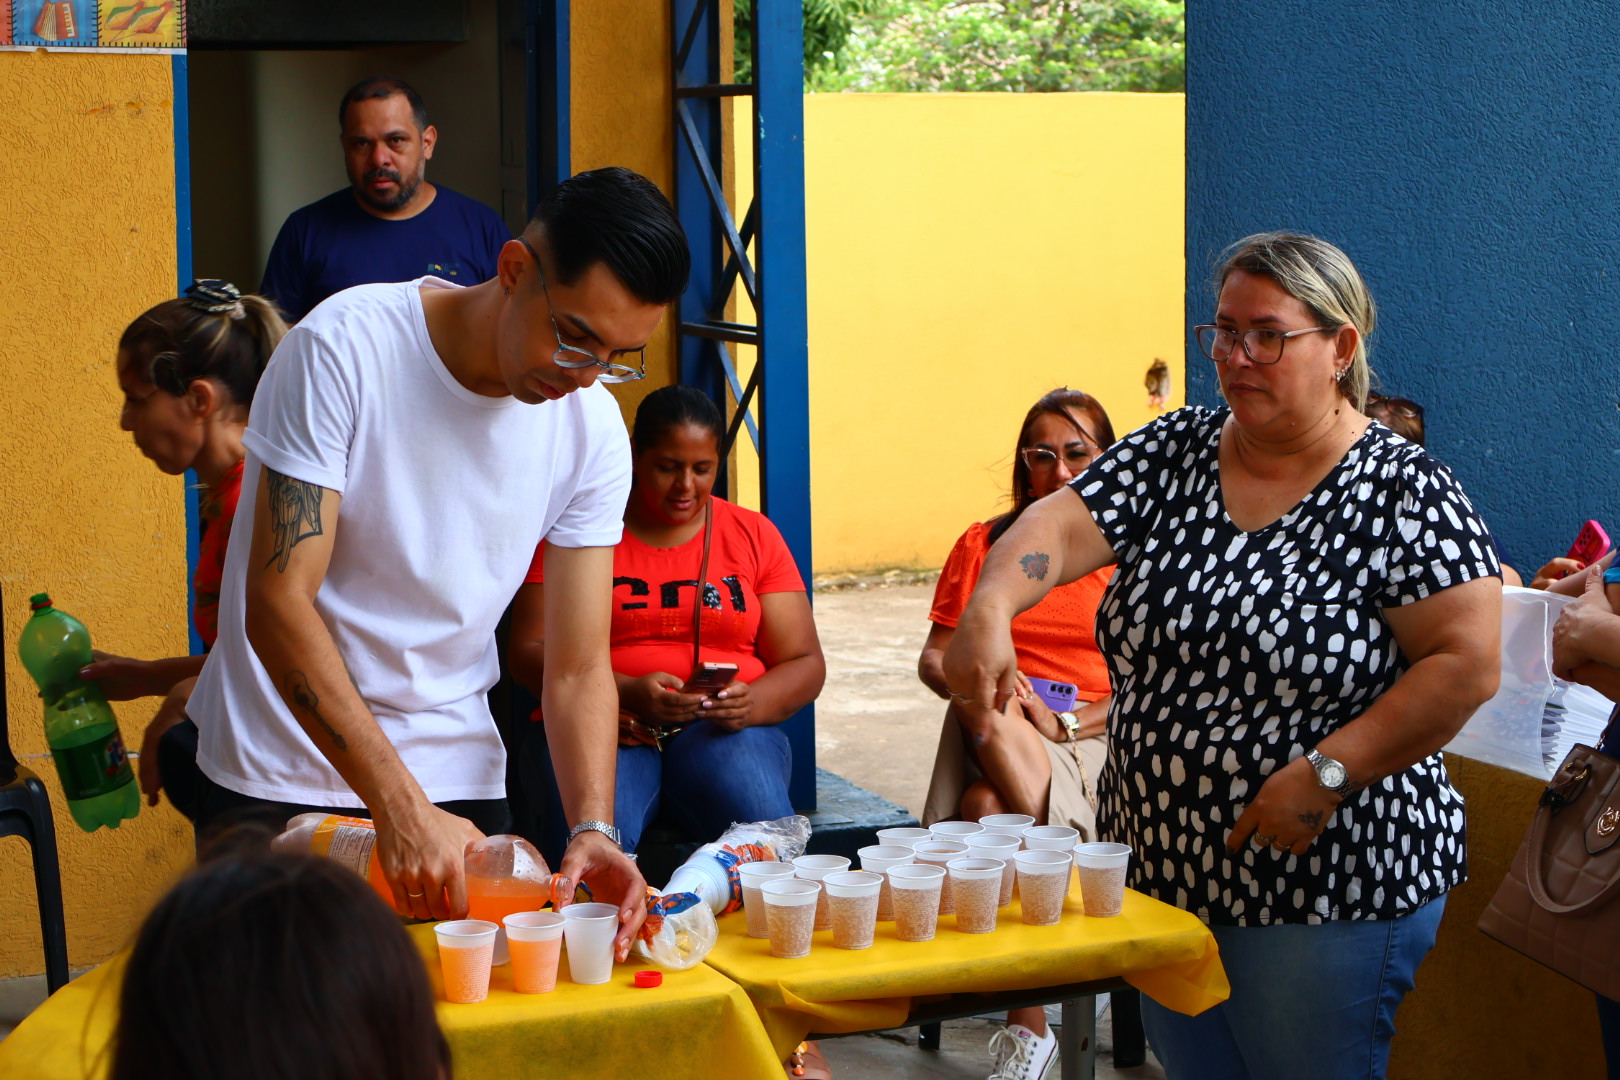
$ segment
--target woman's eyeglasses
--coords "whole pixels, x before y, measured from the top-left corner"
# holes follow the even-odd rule
[[[1056,466],[1060,458],[1072,472],[1078,472],[1089,464],[1098,452],[1091,447],[1083,444],[1074,444],[1064,449],[1062,454],[1046,448],[1036,447],[1023,448],[1019,452],[1030,471],[1050,469]]]
[[[1256,364],[1275,364],[1281,360],[1287,341],[1295,337],[1318,332],[1333,332],[1336,327],[1316,327],[1284,332],[1265,328],[1256,328],[1240,333],[1234,330],[1210,324],[1194,326],[1194,333],[1199,346],[1206,357],[1217,362],[1227,362],[1240,342],[1249,359]]]
[[[1408,419],[1420,420],[1424,419],[1424,409],[1420,404],[1405,398],[1392,398],[1377,392],[1370,392],[1366,400],[1366,410],[1381,409]]]

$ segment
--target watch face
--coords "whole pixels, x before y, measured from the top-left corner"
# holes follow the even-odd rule
[[[1318,772],[1321,783],[1328,788],[1337,788],[1344,784],[1347,777],[1345,768],[1339,762],[1328,759],[1324,759],[1318,767]]]

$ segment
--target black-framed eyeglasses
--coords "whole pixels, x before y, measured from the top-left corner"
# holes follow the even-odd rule
[[[1365,412],[1369,412],[1374,409],[1386,409],[1391,413],[1408,419],[1423,420],[1425,411],[1421,405],[1409,399],[1393,398],[1378,392],[1371,392],[1367,395]]]
[[[1054,468],[1060,460],[1067,466],[1072,473],[1077,473],[1089,465],[1099,451],[1086,443],[1076,443],[1067,447],[1060,453],[1044,447],[1025,447],[1018,451],[1028,468],[1032,471]]]
[[[1315,327],[1285,332],[1266,328],[1254,328],[1240,334],[1236,331],[1210,324],[1194,326],[1194,335],[1203,354],[1213,361],[1224,362],[1230,358],[1239,341],[1250,360],[1258,364],[1274,364],[1280,361],[1287,341],[1295,337],[1318,332],[1334,332],[1338,327]]]
[[[638,361],[637,368],[598,359],[591,351],[564,343],[553,312],[539,254],[525,237],[518,235],[518,239],[535,260],[540,283],[548,306],[548,313],[557,341],[558,348],[551,359],[560,367],[573,370],[595,367],[602,369],[597,380],[606,383],[623,383],[645,379],[645,348],[625,351],[619,354],[627,358],[634,351]]]

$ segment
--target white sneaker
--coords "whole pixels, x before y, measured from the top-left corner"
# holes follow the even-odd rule
[[[1029,1029],[1018,1024],[1009,1024],[1005,1029],[996,1031],[990,1039],[990,1049],[995,1067],[988,1080],[1045,1080],[1058,1060],[1057,1040],[1050,1030],[1045,1036],[1039,1036]]]

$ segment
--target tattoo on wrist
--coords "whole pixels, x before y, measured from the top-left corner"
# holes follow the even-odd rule
[[[267,468],[266,473],[268,507],[271,515],[270,526],[274,536],[275,550],[266,566],[274,564],[278,572],[286,572],[292,550],[300,541],[323,534],[320,506],[323,489],[317,485],[287,477]]]
[[[1049,556],[1043,553],[1033,552],[1020,557],[1019,563],[1028,578],[1035,580],[1044,580],[1048,572],[1050,564]]]
[[[1323,819],[1323,812],[1312,810],[1298,815],[1297,820],[1310,829],[1315,830],[1320,827]]]
[[[319,698],[312,689],[306,676],[300,671],[292,671],[287,674],[284,680],[284,689],[290,704],[314,720],[328,734],[337,750],[347,750],[346,740],[321,714],[318,708]]]

